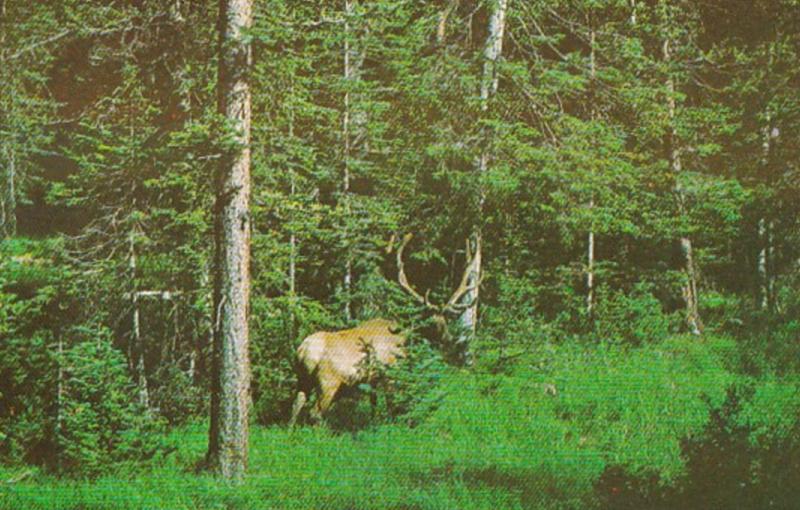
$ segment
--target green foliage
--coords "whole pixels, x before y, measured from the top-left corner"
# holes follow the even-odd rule
[[[150,459],[166,446],[160,436],[163,429],[147,411],[137,404],[136,391],[128,376],[126,364],[122,354],[111,345],[107,338],[107,332],[93,331],[95,338],[80,342],[63,353],[63,378],[56,424],[56,455],[54,461],[59,472],[77,476],[95,476],[107,470],[110,465],[125,462],[135,463]]]
[[[664,313],[661,302],[651,293],[652,287],[644,283],[639,283],[629,292],[619,291],[609,292],[607,288],[601,288],[598,293],[598,303],[594,318],[595,332],[598,338],[606,341],[638,345],[667,337],[677,321]]]
[[[738,377],[726,368],[735,346],[731,341],[713,339],[701,344],[686,336],[631,349],[614,346],[591,346],[572,343],[550,347],[529,358],[517,358],[509,373],[497,375],[450,369],[439,372],[437,404],[411,429],[401,420],[349,434],[337,434],[323,427],[303,427],[291,430],[280,427],[254,427],[250,452],[250,474],[241,486],[220,485],[213,477],[186,472],[206,450],[206,424],[189,424],[172,431],[166,441],[178,444],[176,452],[149,468],[124,480],[107,475],[90,482],[70,483],[37,474],[5,489],[0,508],[154,508],[305,508],[493,508],[544,509],[599,508],[612,495],[624,503],[628,486],[665,494],[671,484],[678,484],[718,444],[710,440],[718,426],[714,410],[729,408],[727,389]],[[753,452],[752,446],[792,437],[799,400],[795,384],[780,378],[756,383],[757,392],[724,420],[753,431],[726,453]],[[687,437],[706,448],[694,454]],[[609,473],[623,464],[616,481]],[[781,417],[778,423],[771,420],[776,411]],[[774,473],[789,473],[786,465]],[[421,400],[416,405],[426,408],[430,405]]]
[[[268,299],[254,299],[252,306],[254,320],[250,347],[251,351],[253,403],[253,414],[258,422],[264,424],[283,423],[288,419],[296,390],[295,351],[302,339],[317,330],[335,328],[336,324],[329,313],[315,302],[298,297]]]

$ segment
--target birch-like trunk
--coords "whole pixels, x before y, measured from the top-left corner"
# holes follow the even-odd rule
[[[344,166],[343,177],[343,195],[346,217],[345,222],[349,222],[350,212],[349,194],[350,190],[350,160],[351,156],[350,123],[350,102],[351,98],[350,83],[353,73],[351,65],[350,20],[353,9],[353,4],[351,0],[345,0],[345,18],[344,29],[345,33],[344,44],[344,59],[343,72],[346,85],[344,100],[343,123],[342,127],[344,148],[343,153]],[[345,317],[348,322],[352,320],[351,300],[350,296],[352,284],[352,254],[348,245],[350,240],[348,239],[349,231],[346,226],[345,231],[345,244],[347,253],[345,255],[345,271],[343,279],[343,286],[345,297]]]
[[[446,39],[447,28],[448,20],[453,11],[457,8],[460,0],[448,0],[446,7],[440,12],[436,34],[436,42],[440,45],[445,43]]]
[[[757,261],[758,286],[757,301],[761,309],[768,310],[774,308],[774,248],[773,243],[774,221],[761,216],[758,222],[759,251]],[[772,139],[778,136],[778,130],[772,124],[772,115],[768,109],[765,115],[765,124],[762,131],[762,159],[761,164],[765,174],[770,180],[770,171],[772,148]],[[770,55],[770,68],[771,66],[771,53]]]
[[[4,183],[2,195],[0,198],[0,239],[7,237],[12,237],[16,235],[17,229],[16,202],[16,167],[15,154],[13,148],[7,146],[4,155],[5,162]]]
[[[587,267],[586,282],[587,286],[586,305],[587,314],[590,318],[593,313],[595,286],[595,275],[594,271],[595,261],[595,232],[592,224],[588,233],[587,246]],[[593,26],[594,21],[592,18],[592,28],[590,34],[590,68],[591,90],[590,106],[591,112],[590,117],[593,124],[596,121],[597,113],[595,105],[596,97],[595,91],[596,69],[596,31]],[[590,190],[589,210],[591,215],[595,206],[594,190]],[[594,176],[594,167],[591,168],[591,176]],[[589,184],[593,187],[593,182]]]
[[[297,256],[297,246],[298,242],[293,221],[290,228],[290,246],[288,274],[289,292],[290,296],[296,296],[296,278]],[[294,202],[296,194],[296,182],[297,176],[293,167],[288,168],[290,180],[290,200]],[[294,106],[291,104],[289,114],[288,137],[293,142],[295,133],[294,126]],[[291,209],[292,219],[294,220],[294,208]],[[292,85],[290,96],[293,96],[294,87]],[[294,324],[294,312],[292,312],[293,322]]]
[[[354,280],[353,267],[353,253],[349,236],[353,234],[349,229],[349,223],[351,215],[351,192],[350,187],[354,160],[365,157],[367,145],[367,136],[366,132],[367,116],[360,103],[363,99],[360,94],[351,91],[352,86],[360,80],[365,56],[365,51],[362,44],[358,44],[358,37],[354,36],[354,28],[351,21],[355,12],[356,0],[345,0],[344,47],[343,75],[346,85],[342,126],[343,134],[343,158],[344,166],[342,187],[345,213],[347,226],[344,231],[346,251],[345,256],[345,271],[343,281],[343,286],[345,298],[345,316],[347,321],[352,320],[353,316],[351,294]]]
[[[686,309],[685,316],[686,324],[693,335],[700,335],[703,328],[699,313],[697,281],[698,277],[694,257],[692,240],[686,235],[682,235],[679,241],[684,264],[685,283],[682,291]],[[670,165],[675,181],[675,186],[674,190],[677,202],[679,218],[686,218],[685,191],[681,184],[682,163],[680,142],[676,124],[677,110],[675,94],[676,90],[675,83],[670,70],[668,71],[666,84],[668,95],[667,99],[670,128],[669,135],[669,155]],[[668,66],[671,62],[671,46],[670,38],[665,38],[662,48],[664,61]]]
[[[456,347],[462,353],[464,360],[468,365],[471,361],[471,341],[475,334],[477,326],[479,291],[482,269],[482,211],[485,199],[484,191],[481,186],[478,199],[478,205],[479,217],[470,238],[470,249],[474,257],[471,266],[467,268],[469,290],[464,294],[463,302],[469,305],[462,313],[459,318],[460,332]],[[488,35],[484,50],[484,58],[480,92],[481,108],[485,115],[489,108],[489,101],[495,94],[498,88],[499,78],[497,71],[497,64],[502,54],[503,41],[505,29],[508,0],[496,0],[489,20]],[[477,166],[478,180],[488,171],[490,156],[488,140],[491,134],[485,132],[484,139],[487,144],[480,154]]]
[[[132,305],[132,333],[130,353],[134,356],[136,361],[134,362],[138,393],[139,402],[143,409],[149,409],[149,393],[145,365],[145,348],[141,333],[140,315],[139,294],[136,283],[137,279],[137,259],[135,247],[135,234],[132,230],[130,237],[129,270],[130,270],[132,285],[131,299]]]
[[[252,0],[220,0],[220,31],[218,97],[220,113],[225,116],[236,131],[236,139],[240,146],[234,153],[225,155],[220,162],[216,182],[214,293],[214,342],[210,432],[207,459],[210,468],[226,479],[239,480],[245,474],[248,457],[248,423],[250,396],[249,332],[248,327],[250,276],[249,272],[250,254],[250,151],[251,97],[249,85],[249,71],[252,61],[250,44],[244,41],[243,32],[252,26]]]

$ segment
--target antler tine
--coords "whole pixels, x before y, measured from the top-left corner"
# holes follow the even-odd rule
[[[467,243],[467,262],[464,269],[460,283],[458,287],[451,296],[444,308],[453,312],[460,312],[472,306],[472,302],[460,304],[458,303],[465,294],[479,287],[483,276],[479,274],[477,280],[472,284],[469,283],[470,277],[475,268],[476,259],[481,252],[480,247],[481,239],[479,235],[476,239],[475,253],[473,255],[468,238]]]
[[[435,306],[431,304],[428,297],[430,291],[428,291],[424,297],[417,292],[410,284],[404,270],[403,251],[414,235],[408,232],[404,237],[398,249],[397,254],[398,280],[402,288],[405,290],[420,303],[430,308],[435,309]]]

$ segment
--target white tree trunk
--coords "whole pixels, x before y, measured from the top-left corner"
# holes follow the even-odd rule
[[[471,354],[470,343],[476,332],[478,317],[479,288],[482,272],[482,239],[481,224],[482,218],[478,218],[470,239],[470,246],[474,257],[472,265],[468,270],[468,283],[470,290],[465,294],[463,302],[470,304],[459,318],[460,333],[457,342],[457,347],[462,354],[466,363],[471,363]],[[489,27],[487,39],[484,50],[484,59],[480,90],[481,108],[483,112],[487,112],[489,107],[489,101],[497,91],[499,82],[499,76],[497,72],[497,63],[501,56],[505,29],[508,0],[496,0],[489,21]],[[479,180],[488,169],[490,156],[489,149],[485,147],[479,158],[477,168]],[[482,188],[478,198],[479,202],[478,209],[481,216],[485,198]],[[490,134],[486,133],[484,138],[488,138]]]
[[[130,236],[129,270],[130,270],[132,285],[131,299],[132,307],[132,331],[131,346],[128,351],[135,357],[135,361],[130,362],[134,365],[138,392],[139,403],[145,410],[149,410],[149,396],[148,383],[146,375],[145,360],[145,347],[141,332],[139,299],[140,295],[137,288],[137,259],[135,247],[135,233],[132,229]]]
[[[12,237],[16,235],[17,229],[16,202],[16,167],[15,154],[12,147],[7,146],[3,156],[5,160],[5,176],[2,196],[0,196],[0,239],[7,237]]]
[[[595,261],[595,233],[592,225],[588,234],[587,245],[587,267],[586,282],[587,286],[586,305],[587,314],[590,318],[593,312],[595,288],[595,275],[594,271]],[[591,111],[590,118],[593,123],[596,119],[595,97],[596,63],[596,32],[593,25],[590,35],[590,72],[592,96],[590,107]],[[591,214],[595,206],[594,194],[593,189],[590,192],[589,210]],[[594,169],[592,166],[591,175],[594,176]]]
[[[250,394],[249,330],[248,325],[250,276],[249,272],[250,256],[250,150],[251,96],[248,79],[252,59],[250,45],[243,40],[243,32],[252,26],[252,0],[221,0],[220,5],[220,26],[219,109],[237,131],[236,137],[241,147],[223,158],[218,169],[215,220],[214,315],[214,348],[209,449],[207,459],[210,467],[225,479],[242,479],[247,466],[248,452],[248,425]]]
[[[684,234],[679,240],[684,262],[685,283],[682,291],[686,309],[686,323],[693,335],[701,335],[703,326],[699,314],[699,299],[697,285],[697,271],[694,259],[692,240]],[[675,97],[676,89],[672,74],[669,70],[666,83],[668,96],[667,98],[670,127],[670,166],[675,179],[675,192],[678,208],[678,213],[681,218],[686,217],[685,193],[680,181],[680,175],[682,171],[681,148],[676,124],[677,110]],[[664,60],[668,65],[671,61],[671,41],[666,37],[662,48]]]

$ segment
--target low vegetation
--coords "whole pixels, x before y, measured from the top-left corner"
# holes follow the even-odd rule
[[[163,436],[162,450],[144,466],[109,465],[105,470],[73,478],[58,478],[25,466],[3,468],[0,489],[0,509],[172,509],[351,508],[356,509],[535,508],[668,508],[720,508],[723,501],[735,501],[737,508],[761,508],[764,501],[773,501],[772,508],[790,508],[798,493],[798,424],[800,386],[796,380],[774,377],[748,378],[737,373],[737,345],[729,339],[709,337],[702,342],[680,336],[634,348],[608,344],[567,343],[544,346],[498,373],[444,368],[438,383],[419,401],[428,407],[427,417],[409,425],[407,412],[352,432],[345,424],[289,429],[280,425],[255,427],[251,436],[251,469],[243,486],[229,486],[194,470],[206,450],[207,424],[198,421],[181,426]],[[364,399],[343,400],[336,406],[364,408]]]

